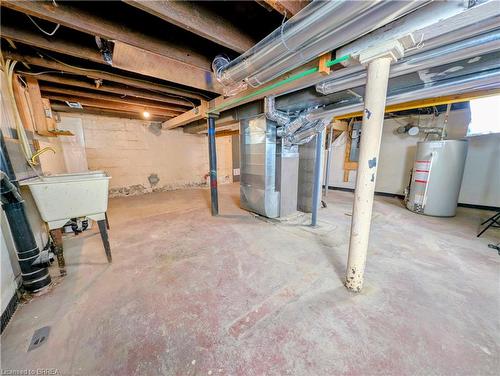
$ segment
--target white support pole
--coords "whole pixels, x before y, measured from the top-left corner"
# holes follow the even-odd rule
[[[382,56],[371,60],[368,64],[367,81],[364,100],[365,104],[361,132],[360,150],[354,199],[347,269],[345,283],[347,289],[356,292],[360,292],[363,286],[365,268],[371,221],[377,169],[382,133],[389,73],[391,63],[394,59],[390,56]]]

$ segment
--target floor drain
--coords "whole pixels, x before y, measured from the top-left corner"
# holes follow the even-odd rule
[[[43,327],[36,330],[33,335],[29,346],[28,351],[30,351],[36,348],[37,348],[46,342],[49,335],[50,330],[50,326],[45,326],[47,327]]]

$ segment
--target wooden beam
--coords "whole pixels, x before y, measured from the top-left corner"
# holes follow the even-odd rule
[[[208,109],[208,102],[202,102],[202,104],[197,107],[163,123],[163,129],[173,129],[184,125],[190,122],[202,119],[206,117],[206,113]]]
[[[384,113],[401,111],[419,108],[423,108],[453,103],[467,102],[473,99],[496,95],[500,94],[500,89],[488,89],[477,91],[433,98],[422,99],[386,106]],[[362,117],[364,112],[360,111],[361,112],[355,112],[335,117],[335,120],[348,119],[354,117]]]
[[[48,122],[45,114],[45,110],[38,82],[35,78],[31,77],[27,77],[26,80],[29,100],[31,104],[32,115],[34,122],[35,128],[37,133],[43,136],[51,136],[50,131],[54,130],[52,123]]]
[[[139,90],[129,87],[121,87],[113,86],[106,82],[98,87],[92,83],[62,76],[61,77],[47,74],[37,75],[38,81],[50,82],[75,87],[89,89],[97,91],[118,94],[125,97],[132,98],[140,98],[172,104],[189,107],[193,106],[192,102],[187,100],[171,97],[165,94],[160,94]]]
[[[216,137],[222,137],[235,135],[239,135],[239,130],[221,130],[223,131],[216,132]]]
[[[216,119],[215,125],[216,129],[227,126],[231,124],[237,123],[239,121],[237,115],[235,111],[229,111],[222,116]],[[183,130],[186,133],[193,134],[197,134],[204,131],[206,132],[207,128],[206,119],[201,119],[194,124],[184,127]]]
[[[32,113],[32,108],[27,90],[20,82],[16,73],[13,78],[13,90],[14,96],[21,120],[24,128],[29,131],[34,132],[36,131],[36,127],[34,123],[34,119]]]
[[[126,43],[115,41],[113,53],[113,67],[135,72],[145,75],[162,79],[198,89],[218,93],[222,93],[222,88],[215,78],[212,72],[178,61],[174,61],[166,57]]]
[[[204,69],[159,55],[131,45],[116,41],[113,52],[113,67],[136,73],[142,74],[198,89],[221,93],[222,91],[211,72]],[[47,39],[41,34],[2,24],[2,37],[7,37],[25,44],[99,63],[104,64],[103,58],[96,48],[90,48],[72,41],[64,40],[57,36]]]
[[[182,28],[202,37],[240,53],[242,53],[251,48],[256,42],[247,35],[243,33],[234,25],[213,11],[198,4],[186,1],[153,1],[131,0],[125,0],[125,2],[177,26]]]
[[[82,109],[75,109],[63,104],[52,103],[51,105],[53,111],[66,113],[89,114],[101,116],[115,117],[133,119],[142,120],[146,120],[141,114],[134,112],[120,111],[108,109],[102,109],[90,107],[86,107]],[[147,119],[147,121],[164,121],[166,117],[162,117],[151,115],[151,117]]]
[[[113,102],[124,103],[141,106],[145,106],[149,108],[155,108],[167,110],[170,110],[179,114],[184,112],[188,109],[175,106],[154,102],[147,101],[127,98],[122,98],[117,96],[107,95],[85,91],[69,89],[45,85],[41,85],[40,90],[44,93],[61,94],[78,97],[82,97],[107,101]]]
[[[341,131],[339,132],[347,131],[348,129],[348,123],[345,121],[333,121],[330,123],[330,127],[333,127],[333,130],[336,131]]]
[[[171,94],[200,100],[204,100],[205,96],[191,92],[169,87],[151,82],[102,71],[91,71],[84,69],[70,66],[48,59],[20,54],[16,52],[6,51],[2,51],[6,59],[8,58],[29,64],[53,70],[61,71],[83,76],[94,79],[100,79],[121,84],[128,85],[146,90],[150,90],[167,94]]]
[[[110,18],[98,11],[98,2],[92,7],[92,11],[78,7],[68,2],[36,1],[38,0],[21,1],[3,0],[2,6],[42,19],[92,35],[101,37],[109,40],[126,42],[131,45],[159,54],[176,61],[180,61],[193,66],[205,69],[210,73],[211,67],[211,61],[204,55],[188,49],[181,44],[172,43],[165,38],[158,38],[150,35],[146,35],[136,30],[129,28],[124,22],[117,23]]]
[[[160,110],[160,109],[143,106],[100,100],[92,99],[88,98],[71,96],[65,95],[49,94],[45,93],[44,97],[54,100],[63,101],[78,102],[84,106],[94,107],[104,109],[121,110],[119,111],[136,112],[137,114],[141,114],[145,111],[149,112],[150,114],[165,117],[174,117],[179,113],[168,110]]]
[[[289,18],[293,17],[297,13],[307,5],[309,4],[310,0],[261,0],[257,2],[263,2],[281,14]]]
[[[217,109],[217,112],[222,112],[242,105],[251,102],[258,100],[270,95],[282,95],[308,87],[318,82],[325,77],[319,71],[289,82],[288,81],[289,78],[312,68],[317,68],[319,65],[319,58],[318,58],[279,77],[260,87],[248,89],[231,97],[220,96],[209,102],[209,110]],[[174,119],[168,121],[169,124],[178,124],[175,126],[183,126],[199,119],[198,114],[201,109],[199,106],[197,111],[192,110],[181,115],[178,121]],[[265,87],[270,87],[270,89],[265,91],[261,90]],[[340,69],[332,67],[332,70]],[[191,119],[188,114],[192,115]]]
[[[103,59],[97,48],[94,49],[87,46],[78,45],[73,42],[61,39],[59,36],[49,38],[40,33],[24,30],[16,26],[10,25],[2,19],[2,37],[32,46],[85,59],[91,61],[99,63],[104,63]]]

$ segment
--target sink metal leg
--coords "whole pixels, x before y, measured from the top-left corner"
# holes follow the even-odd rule
[[[110,228],[108,216],[107,217],[107,212],[105,212],[105,215],[106,227],[108,231]]]
[[[54,243],[55,247],[55,253],[56,255],[61,276],[66,276],[65,261],[63,252],[62,229],[60,228],[57,229],[54,229],[50,230],[50,234]]]
[[[99,220],[97,221],[101,236],[101,237],[105,251],[108,262],[111,263],[112,261],[111,251],[110,247],[108,234],[107,229],[106,220]]]

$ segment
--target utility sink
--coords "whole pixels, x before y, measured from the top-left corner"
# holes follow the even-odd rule
[[[42,176],[33,178],[20,182],[21,185],[28,186],[31,192],[42,218],[48,225],[51,230],[63,227],[70,218],[88,217],[96,221],[105,220],[105,214],[107,210],[108,200],[108,189],[110,177],[103,171],[90,171],[88,172]]]

